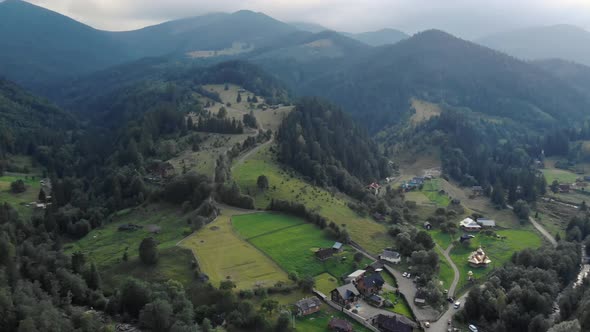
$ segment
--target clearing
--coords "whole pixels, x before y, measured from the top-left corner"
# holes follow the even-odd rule
[[[324,261],[317,260],[313,252],[319,248],[331,248],[336,241],[328,238],[326,234],[315,225],[307,223],[300,219],[280,214],[270,214],[271,218],[265,213],[254,214],[233,216],[232,221],[234,227],[239,234],[271,258],[287,272],[296,272],[301,276],[316,276],[324,273],[328,273],[336,277],[347,275],[355,270],[359,266],[365,266],[371,262],[365,258],[359,263],[354,262],[353,257],[356,251],[346,245],[343,251]],[[258,223],[259,217],[262,222]]]
[[[439,105],[414,98],[411,98],[411,106],[416,112],[411,116],[410,120],[411,124],[416,125],[426,121],[433,117],[438,116],[442,113],[442,111]]]
[[[237,182],[244,193],[248,194],[255,198],[256,207],[262,209],[266,208],[272,198],[302,203],[309,209],[313,209],[325,217],[341,226],[345,226],[352,239],[359,244],[366,250],[372,253],[377,253],[391,245],[392,239],[387,233],[387,227],[368,218],[361,217],[348,207],[349,200],[343,196],[336,195],[322,188],[315,187],[301,179],[295,172],[283,169],[275,159],[271,146],[264,146],[246,160],[233,168],[233,177]],[[269,180],[270,188],[263,192],[258,189],[256,183],[259,175],[265,175]]]
[[[196,257],[200,268],[209,278],[213,285],[218,286],[222,280],[232,279],[239,289],[250,289],[258,285],[271,286],[280,281],[289,282],[287,274],[269,258],[235,233],[231,223],[231,218],[245,212],[231,209],[223,209],[217,219],[202,229],[183,240],[179,246],[191,249]]]
[[[178,208],[170,205],[159,204],[143,206],[132,209],[122,210],[115,214],[112,222],[99,228],[93,230],[83,238],[64,247],[69,254],[80,250],[86,255],[89,261],[93,261],[97,266],[104,268],[121,262],[124,253],[126,250],[130,261],[139,256],[138,249],[143,238],[154,237],[158,242],[158,249],[162,251],[175,246],[178,241],[191,229],[187,227],[185,218]],[[131,224],[143,227],[132,231],[118,231],[119,225]],[[156,225],[161,229],[156,233],[149,231],[151,225]]]
[[[6,202],[16,209],[20,216],[26,218],[30,217],[33,213],[35,208],[31,206],[27,206],[27,204],[37,201],[40,188],[40,182],[41,177],[39,176],[29,174],[5,172],[4,176],[0,176],[0,203]],[[26,189],[23,193],[18,193],[16,194],[11,192],[11,183],[20,179],[24,181]]]

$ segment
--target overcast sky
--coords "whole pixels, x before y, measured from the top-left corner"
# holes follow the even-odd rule
[[[335,30],[354,32],[368,31],[387,27],[399,29],[411,33],[431,28],[441,29],[470,40],[494,32],[530,26],[561,24],[573,24],[590,31],[590,0],[244,0],[240,1],[236,0],[26,0],[32,3],[54,10],[97,28],[108,30],[129,30],[183,17],[196,16],[213,12],[231,12],[246,9],[263,12],[283,21],[302,21],[316,23]]]

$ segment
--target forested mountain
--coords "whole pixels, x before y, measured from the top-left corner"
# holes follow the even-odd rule
[[[348,34],[347,32],[345,35],[371,46],[379,46],[391,44],[394,44],[402,40],[411,37],[403,32],[395,29],[387,28],[380,30],[354,34],[352,33]]]
[[[25,83],[30,86],[36,86],[49,80],[57,80],[103,68],[129,59],[124,49],[106,33],[95,29],[54,12],[41,8],[20,0],[8,0],[0,3],[0,50],[0,74],[20,83]]]
[[[362,197],[364,184],[389,176],[389,168],[388,161],[382,157],[377,145],[371,140],[366,132],[337,107],[316,98],[305,98],[297,103],[296,108],[282,123],[277,136],[279,143],[279,159],[313,180],[317,184],[324,186],[334,186],[355,197]]]
[[[0,74],[29,87],[39,89],[49,84],[73,78],[118,64],[146,57],[174,54],[186,57],[188,52],[205,51],[191,55],[197,57],[208,57],[210,52],[227,50],[223,54],[232,54],[250,51],[273,42],[278,38],[298,31],[293,27],[262,14],[249,11],[241,11],[231,14],[214,14],[172,21],[138,30],[125,32],[110,32],[97,30],[55,12],[18,0],[0,2]]]
[[[573,62],[560,59],[549,59],[545,60],[539,60],[531,62],[573,86],[581,92],[590,95],[590,67]]]
[[[558,122],[582,117],[590,104],[587,98],[564,82],[535,66],[436,30],[432,30],[417,34],[394,45],[377,48],[370,54],[329,73],[324,73],[302,85],[297,92],[306,95],[321,95],[341,105],[348,111],[366,120],[370,128],[381,128],[387,124],[395,123],[407,113],[410,98],[415,97],[439,103],[444,103],[454,106],[463,106],[489,115],[521,120],[526,124],[546,126]]]
[[[505,32],[496,34],[481,38],[477,42],[488,47],[501,51],[522,59],[533,60],[555,58],[559,58],[580,63],[586,65],[590,65],[590,32],[578,27],[570,25],[555,25],[551,26],[536,27]]]
[[[317,33],[328,30],[331,30],[319,24],[312,23],[308,22],[289,22],[289,24],[299,30],[313,33]]]
[[[31,153],[36,146],[43,145],[56,144],[65,140],[69,130],[76,128],[76,122],[72,116],[54,106],[47,101],[28,93],[12,82],[0,78],[0,166],[5,153]]]

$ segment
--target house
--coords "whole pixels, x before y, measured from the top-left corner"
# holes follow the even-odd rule
[[[353,332],[353,325],[349,322],[343,319],[336,318],[332,318],[329,323],[328,327],[331,331],[342,332]]]
[[[379,259],[395,264],[400,263],[401,259],[401,254],[395,251],[385,250],[384,249],[381,255],[379,255]]]
[[[355,282],[365,274],[367,272],[364,270],[358,270],[350,274],[345,278],[345,282]]]
[[[460,238],[459,240],[461,244],[462,243],[466,241],[468,241],[476,236],[468,234],[463,234]]]
[[[367,299],[368,302],[373,305],[379,307],[383,306],[384,300],[382,297],[376,294],[370,295]]]
[[[396,316],[388,316],[381,314],[373,317],[373,325],[381,331],[386,332],[412,332],[416,325],[410,320],[402,316],[394,315]]]
[[[470,218],[466,218],[460,222],[460,228],[461,228],[466,231],[472,232],[476,232],[480,230],[481,230],[481,225],[480,225],[472,219]]]
[[[356,284],[357,288],[361,293],[366,295],[378,293],[382,288],[385,282],[382,276],[378,273],[374,273],[370,275],[365,275],[357,280]]]
[[[386,219],[384,215],[377,212],[376,212],[372,214],[372,217],[377,221],[384,222]]]
[[[334,255],[335,252],[333,248],[321,248],[314,252],[315,257],[322,261],[324,261],[330,258]]]
[[[487,256],[481,247],[469,255],[468,260],[469,265],[473,267],[487,267],[491,262],[491,261]]]
[[[559,192],[562,193],[569,193],[571,188],[572,187],[568,184],[559,184],[558,189]]]
[[[426,299],[427,293],[422,289],[418,289],[414,297],[414,303],[419,306],[424,306],[428,303],[426,303]]]
[[[360,295],[359,291],[354,284],[349,283],[335,289],[331,291],[331,300],[334,302],[339,304],[343,306],[356,302]]]
[[[378,183],[374,182],[367,186],[367,190],[368,189],[376,195],[378,195],[380,187],[380,185]]]
[[[333,246],[332,245],[332,249],[336,252],[341,252],[343,249],[343,244],[339,242],[335,242]]]
[[[472,194],[476,196],[483,195],[484,191],[483,187],[479,186],[471,186]]]
[[[321,302],[318,298],[314,297],[309,297],[311,298],[305,298],[295,303],[295,307],[297,311],[297,315],[300,316],[304,316],[312,314],[319,311],[320,310]]]
[[[424,223],[423,226],[426,230],[430,230],[432,229],[432,225],[431,223],[427,221],[427,222]]]
[[[484,218],[478,218],[476,222],[482,227],[485,228],[494,228],[496,225],[495,221],[490,219]]]
[[[370,264],[365,267],[366,272],[374,273],[383,271],[384,265],[383,263],[379,261],[376,261]]]

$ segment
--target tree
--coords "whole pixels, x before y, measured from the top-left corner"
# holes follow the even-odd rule
[[[225,107],[221,107],[218,112],[217,115],[217,116],[219,119],[223,119],[227,117],[227,109]]]
[[[158,256],[157,241],[152,237],[144,238],[141,243],[139,247],[139,255],[142,262],[147,265],[155,265],[158,260]]]
[[[85,257],[85,256],[82,252],[78,251],[72,254],[72,270],[76,273],[81,273],[84,266],[86,262]]]
[[[530,212],[530,208],[527,202],[523,200],[517,200],[513,207],[514,211],[518,218],[522,220],[528,220],[529,218]]]
[[[229,90],[229,86],[226,82],[226,84],[224,84],[224,90],[227,91]]]
[[[144,308],[141,311],[139,318],[141,325],[153,331],[168,331],[172,324],[173,320],[173,310],[171,305],[167,301],[159,299],[151,303],[146,304]]]
[[[498,182],[493,188],[493,190],[491,200],[494,204],[503,208],[504,208],[506,204],[505,199],[505,193],[501,183]]]
[[[87,284],[89,288],[96,290],[101,288],[101,283],[102,283],[100,275],[96,266],[94,263],[91,263],[90,269],[85,273],[85,279]]]
[[[586,201],[582,201],[581,205],[580,206],[580,210],[583,211],[587,211],[588,208],[587,205]]]
[[[39,202],[44,203],[46,202],[46,195],[44,190],[42,188],[39,192],[38,199]]]
[[[305,276],[305,277],[299,280],[299,285],[302,289],[303,291],[307,292],[311,292],[313,289],[315,285],[315,280],[313,277],[309,276]]]
[[[220,289],[223,290],[230,290],[236,288],[236,284],[231,280],[227,279],[229,280],[224,280],[220,282]]]
[[[201,330],[204,332],[211,332],[213,329],[211,322],[208,318],[204,318],[202,323],[201,326]]]
[[[268,178],[264,175],[260,175],[257,180],[257,186],[260,190],[264,191],[268,189],[269,187],[269,182]]]
[[[559,184],[557,180],[554,180],[550,186],[550,190],[554,193],[558,193],[559,189]]]
[[[241,103],[242,100],[241,93],[238,92],[238,94],[236,100],[236,101],[238,104]]]
[[[290,314],[287,312],[282,312],[279,316],[277,320],[277,322],[275,328],[276,331],[286,331],[289,329],[289,325],[291,320]]]
[[[26,187],[24,181],[21,179],[19,179],[11,183],[11,192],[16,194],[25,192],[26,191]]]
[[[360,263],[362,260],[364,256],[362,253],[358,252],[354,254],[354,260],[355,262]]]
[[[126,283],[122,286],[120,295],[121,307],[122,309],[133,317],[137,317],[143,307],[149,302],[150,296],[150,292],[148,286],[144,282],[131,278],[124,282]]]
[[[266,311],[268,314],[272,314],[273,311],[277,309],[279,304],[278,301],[271,299],[267,299],[263,301],[261,305],[262,310]]]
[[[575,320],[561,322],[561,323],[557,324],[550,328],[547,332],[581,332],[581,327],[579,322],[576,318]]]

